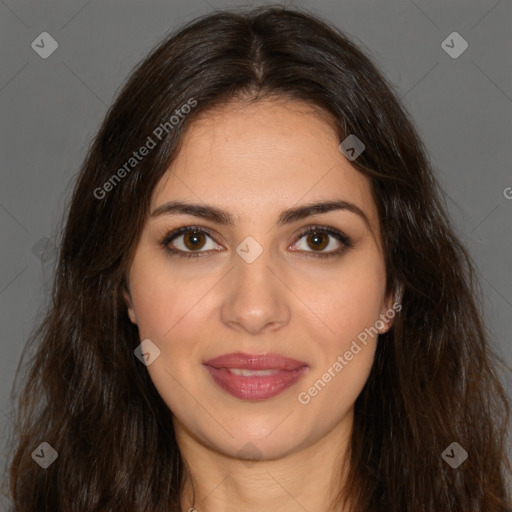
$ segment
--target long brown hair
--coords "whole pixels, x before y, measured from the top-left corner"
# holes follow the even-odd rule
[[[33,347],[33,357],[17,371],[27,370],[17,413],[15,448],[10,465],[10,492],[17,512],[179,511],[179,497],[186,466],[177,447],[169,411],[133,351],[140,342],[137,328],[129,320],[122,297],[126,272],[145,221],[152,191],[179,151],[182,132],[201,113],[236,99],[255,101],[269,95],[304,101],[316,107],[336,126],[340,142],[353,133],[365,144],[365,151],[351,164],[369,176],[382,227],[388,292],[402,290],[401,309],[391,330],[380,337],[371,374],[355,405],[355,417],[350,449],[350,474],[332,509],[338,509],[346,497],[358,512],[504,512],[511,505],[506,482],[511,470],[506,445],[510,406],[498,373],[500,365],[509,370],[491,347],[484,327],[473,263],[451,228],[445,203],[424,148],[409,117],[384,76],[362,51],[335,27],[305,11],[279,7],[261,7],[248,12],[239,10],[217,12],[194,20],[166,39],[136,68],[108,112],[81,168],[67,215],[50,303],[46,316],[30,337],[26,350]],[[30,455],[43,440],[58,452],[58,459],[43,471]],[[468,452],[468,459],[455,469],[440,455],[455,441]],[[144,158],[130,160],[141,146],[152,147]]]

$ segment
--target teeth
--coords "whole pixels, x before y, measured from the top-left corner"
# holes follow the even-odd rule
[[[247,377],[252,376],[267,376],[274,375],[280,371],[276,369],[258,370],[254,370],[242,369],[230,368],[226,370],[235,375]]]

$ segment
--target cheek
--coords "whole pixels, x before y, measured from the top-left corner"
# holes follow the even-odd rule
[[[323,321],[326,326],[324,340],[330,344],[341,349],[348,344],[367,328],[373,326],[378,319],[382,308],[385,292],[385,271],[383,261],[371,254],[366,257],[362,256],[354,259],[335,277],[324,281],[322,286],[313,286],[309,285],[308,302]]]
[[[202,283],[201,280],[185,279],[177,271],[172,269],[172,262],[166,262],[165,259],[152,257],[142,254],[139,259],[134,261],[130,276],[130,285],[139,329],[140,337],[158,340],[163,340],[170,336],[182,324],[197,315],[200,308],[199,301],[207,290],[206,283]]]
[[[308,338],[314,341],[316,350],[315,361],[309,376],[302,385],[297,400],[311,413],[324,414],[332,420],[339,419],[349,410],[366,383],[374,360],[377,337],[374,323],[379,319],[385,292],[385,270],[383,261],[372,251],[350,260],[335,279],[323,280],[321,286],[313,287],[309,285],[308,305],[314,310],[322,321],[322,325],[314,330],[311,322],[303,325]]]
[[[374,323],[379,319],[385,290],[385,274],[383,266],[375,260],[371,266],[362,261],[354,265],[333,284],[332,282],[318,290],[309,298],[325,325],[315,336],[311,330],[308,337],[316,342],[315,362],[308,377],[301,386],[298,393],[297,400],[308,414],[323,416],[325,423],[334,423],[344,417],[353,405],[368,379],[374,360],[377,337]],[[324,297],[330,297],[327,302]]]

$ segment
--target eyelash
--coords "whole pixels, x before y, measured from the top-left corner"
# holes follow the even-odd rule
[[[324,233],[330,235],[342,243],[342,247],[336,250],[324,253],[312,251],[305,251],[305,257],[314,259],[321,258],[327,258],[339,256],[347,250],[353,247],[353,242],[347,235],[335,229],[329,227],[315,226],[309,227],[298,235],[297,242],[305,236],[313,233],[318,234]],[[189,252],[169,247],[169,244],[181,235],[189,233],[202,233],[207,235],[213,239],[212,233],[207,229],[196,226],[188,226],[176,229],[166,234],[159,244],[170,253],[179,257],[185,258],[204,257],[209,251],[196,252],[194,251]]]

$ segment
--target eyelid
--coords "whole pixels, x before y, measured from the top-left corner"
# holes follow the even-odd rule
[[[169,232],[165,234],[161,242],[161,243],[166,245],[175,239],[182,235],[189,233],[204,233],[206,234],[219,245],[215,240],[215,236],[217,236],[211,229],[204,227],[196,225],[185,225],[185,226],[170,230]]]
[[[341,243],[349,247],[353,247],[353,243],[350,237],[340,230],[329,226],[316,225],[312,225],[308,227],[303,229],[297,236],[297,241],[301,240],[304,236],[310,234],[320,232],[325,233],[339,241]],[[309,251],[314,253],[316,251]],[[332,253],[333,251],[329,251]]]

